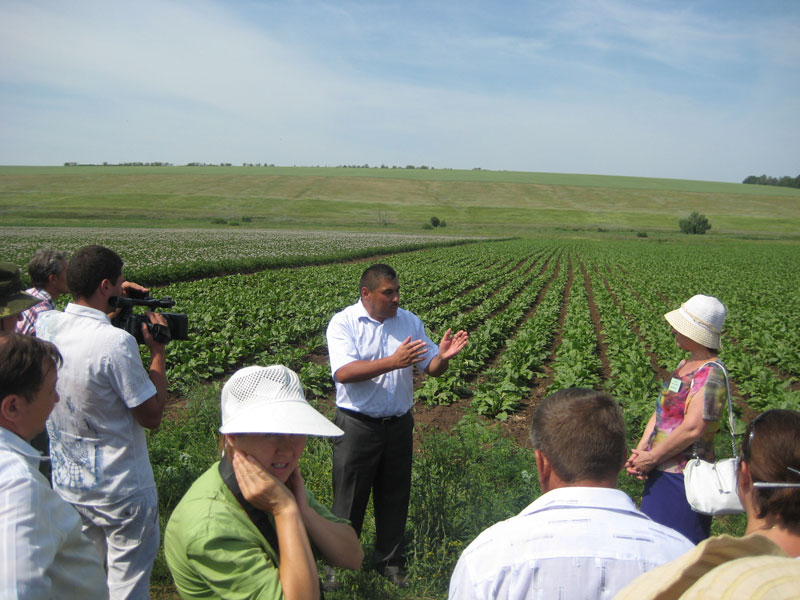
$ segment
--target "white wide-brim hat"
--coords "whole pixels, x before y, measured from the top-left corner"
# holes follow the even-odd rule
[[[272,365],[267,367],[255,366],[243,368],[233,374],[223,387],[221,397],[222,425],[219,430],[221,434],[271,433],[340,437],[344,432],[312,407],[305,399],[302,386],[296,373],[282,365]]]
[[[692,340],[708,348],[715,349],[721,349],[721,342],[720,337],[726,314],[726,310],[723,304],[715,297],[702,295],[695,295],[686,302],[682,304],[680,308],[669,312],[664,315],[669,324],[677,331]]]

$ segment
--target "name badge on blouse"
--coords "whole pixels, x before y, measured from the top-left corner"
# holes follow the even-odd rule
[[[681,386],[681,380],[678,378],[671,378],[671,380],[669,386],[669,391],[675,393],[679,391]]]

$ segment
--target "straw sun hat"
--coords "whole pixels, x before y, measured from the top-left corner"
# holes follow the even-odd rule
[[[665,314],[665,318],[675,330],[694,341],[708,348],[721,349],[720,335],[726,314],[725,306],[715,297],[702,295],[695,295],[677,309]]]
[[[282,365],[272,365],[266,367],[252,366],[241,369],[232,375],[223,387],[221,398],[222,425],[220,429],[221,434],[252,433],[275,433],[334,437],[344,435],[343,431],[314,409],[305,399],[303,389],[296,373]]]

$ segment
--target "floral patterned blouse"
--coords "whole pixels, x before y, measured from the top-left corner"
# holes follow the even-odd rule
[[[690,396],[694,399],[701,391],[705,392],[704,396],[703,419],[708,423],[705,431],[697,441],[697,451],[700,458],[709,461],[715,461],[714,436],[719,428],[722,411],[727,402],[727,389],[724,371],[712,363],[703,365],[698,369],[682,376],[678,374],[680,369],[687,361],[683,360],[672,374],[671,379],[665,382],[656,404],[656,424],[648,446],[648,451],[663,442],[669,434],[683,422],[685,413],[688,409],[687,400]],[[656,469],[667,472],[681,473],[693,452],[693,443],[681,452],[658,465]]]

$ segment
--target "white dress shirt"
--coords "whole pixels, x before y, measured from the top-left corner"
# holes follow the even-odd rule
[[[413,405],[413,367],[394,370],[367,381],[344,384],[336,381],[335,374],[338,369],[356,360],[374,360],[391,356],[410,335],[412,341],[420,339],[427,343],[427,353],[423,361],[415,365],[422,372],[438,353],[438,346],[426,335],[424,325],[418,317],[409,311],[399,308],[396,315],[381,322],[371,318],[360,300],[333,316],[327,328],[327,340],[332,374],[336,383],[336,406],[376,417],[403,416]]]
[[[41,454],[21,438],[0,426],[0,599],[38,599],[91,600],[108,598],[105,572],[98,553],[90,540],[81,533],[81,520],[76,510],[53,491],[38,470]]]
[[[681,534],[655,522],[639,511],[624,492],[612,488],[564,487],[545,493],[516,516],[496,524],[481,533],[463,552],[450,580],[449,600],[480,599],[560,599],[609,599],[641,573],[671,560],[692,549],[694,545]]]
[[[37,323],[37,337],[54,343],[64,359],[58,373],[57,388],[60,398],[47,422],[52,462],[53,487],[70,503],[89,505],[109,505],[123,500],[155,485],[146,445],[145,429],[136,421],[131,410],[156,394],[156,389],[142,363],[137,342],[132,335],[112,325],[107,316],[99,310],[70,303],[63,312],[51,311],[40,314]]]

